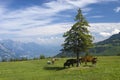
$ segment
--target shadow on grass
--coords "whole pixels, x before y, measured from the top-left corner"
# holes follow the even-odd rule
[[[96,65],[85,65],[82,67],[94,67]]]
[[[45,70],[56,70],[57,71],[66,69],[63,67],[44,67]]]

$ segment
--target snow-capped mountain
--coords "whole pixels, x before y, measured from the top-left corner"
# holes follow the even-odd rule
[[[12,52],[0,43],[0,62],[2,59],[6,59],[15,58],[16,57],[14,52]]]
[[[4,40],[0,41],[0,57],[3,58],[6,56],[8,57],[12,57],[17,58],[24,57],[31,58],[38,57],[42,54],[46,56],[52,56],[58,54],[60,49],[62,49],[58,46],[53,45],[55,46],[48,45],[41,45],[33,42],[25,43],[20,42],[16,41],[8,40]]]

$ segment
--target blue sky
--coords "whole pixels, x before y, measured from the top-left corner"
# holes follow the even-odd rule
[[[0,38],[1,40],[6,39],[10,39],[18,41],[27,42],[32,42],[30,41],[36,42],[42,44],[49,44],[60,45],[64,40],[62,36],[64,32],[65,32],[70,29],[70,27],[75,23],[74,18],[77,13],[78,8],[81,8],[84,16],[85,16],[91,27],[89,29],[95,38],[94,42],[103,40],[111,36],[112,35],[117,33],[120,32],[120,0],[0,0],[0,17],[1,15],[0,22]]]

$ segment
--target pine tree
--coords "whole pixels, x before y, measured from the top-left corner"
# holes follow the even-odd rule
[[[80,10],[79,8],[78,13],[75,18],[76,23],[72,26],[70,30],[65,33],[64,33],[63,37],[65,37],[65,41],[64,42],[62,51],[71,51],[76,54],[77,58],[77,65],[76,65],[78,68],[79,64],[79,54],[83,52],[86,52],[94,45],[92,44],[93,38],[90,33],[88,29],[88,27],[90,27],[88,23],[82,14],[81,8]]]

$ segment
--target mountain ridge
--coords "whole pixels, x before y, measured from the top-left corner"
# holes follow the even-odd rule
[[[1,40],[0,43],[0,60],[3,59],[18,58],[25,57],[30,58],[39,57],[40,55],[44,55],[50,57],[48,56],[63,57],[70,57],[77,56],[71,52],[61,53],[60,52],[61,46],[55,45],[57,46],[53,45],[43,45],[32,42],[25,43],[11,40]],[[120,33],[116,34],[115,34],[108,38],[108,39],[95,43],[95,44],[94,48],[90,49],[90,54],[97,55],[116,55],[120,54]],[[82,55],[84,55],[83,53]]]
[[[5,58],[5,56],[11,56],[8,58],[18,58],[25,57],[30,58],[39,57],[41,55],[49,56],[53,56],[57,54],[60,48],[60,47],[45,45],[43,45],[32,42],[25,43],[21,42],[19,42],[11,40],[4,40],[0,41],[0,58]]]
[[[113,56],[120,55],[120,32],[117,34],[115,34],[109,37],[109,38],[99,42],[93,44],[95,45],[95,46],[89,50],[89,53],[93,55],[98,55],[109,56]],[[56,57],[71,57],[76,56],[74,53],[70,52],[66,52],[62,53],[62,52],[58,54],[57,53]],[[85,55],[83,54],[82,54],[80,55]]]

